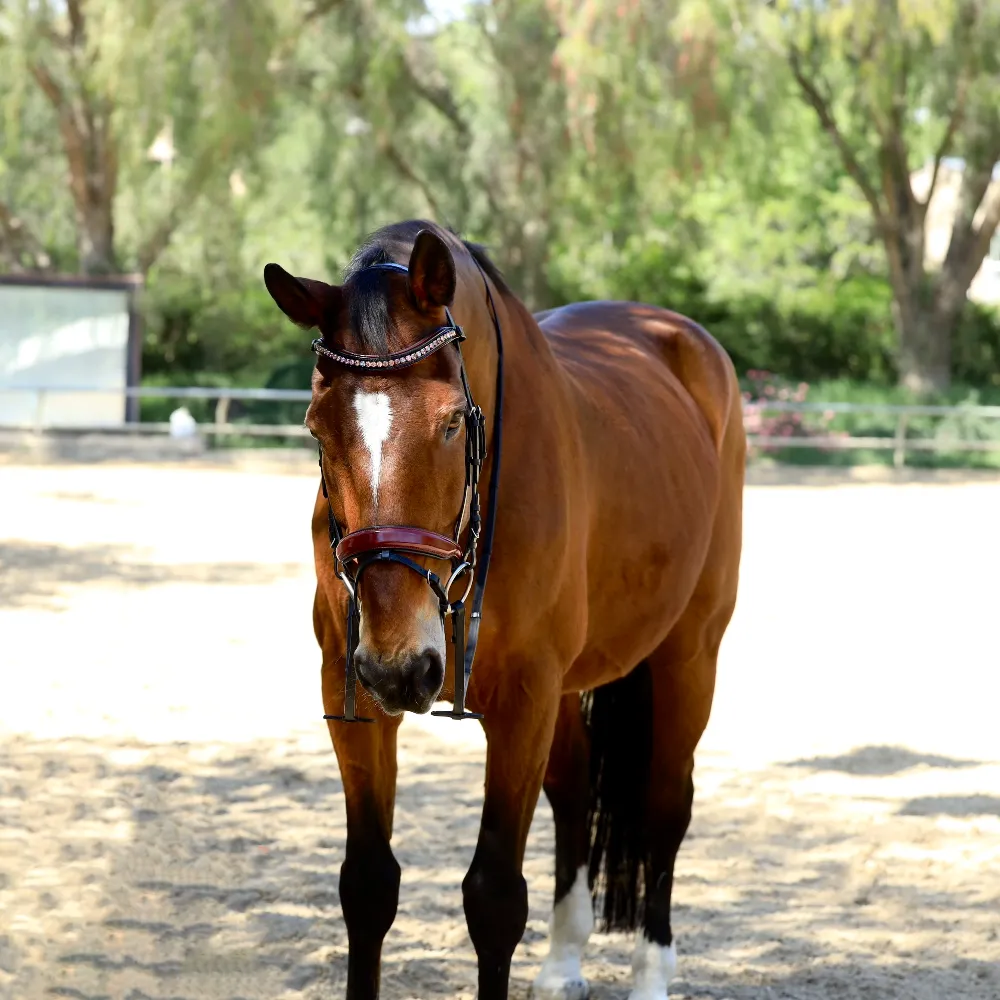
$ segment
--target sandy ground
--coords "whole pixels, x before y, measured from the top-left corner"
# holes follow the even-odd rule
[[[0,477],[0,999],[69,998],[81,1000],[253,1000],[342,996],[347,944],[336,891],[345,837],[341,786],[320,713],[317,654],[310,632],[311,574],[308,526],[315,476],[175,466],[7,466]],[[1000,481],[832,486],[815,476],[816,485],[750,487],[746,500],[746,546],[741,601],[723,649],[715,711],[699,755],[695,820],[679,859],[674,914],[681,960],[674,998],[894,998],[994,1000],[1000,996],[1000,591]],[[462,914],[459,884],[472,855],[481,803],[483,744],[477,727],[413,718],[403,725],[395,850],[404,870],[399,915],[384,948],[383,996],[392,999],[473,996],[476,969]],[[512,997],[523,997],[544,953],[552,867],[552,820],[540,807],[525,862],[532,912],[513,970]],[[597,1000],[627,996],[629,942],[622,936],[595,936],[586,965]]]

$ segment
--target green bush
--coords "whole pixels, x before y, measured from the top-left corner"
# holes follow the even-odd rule
[[[607,297],[652,303],[683,313],[702,324],[726,347],[740,373],[757,368],[781,373],[788,378],[810,380],[825,377],[843,377],[887,384],[895,379],[892,358],[894,338],[890,306],[891,296],[885,283],[867,276],[826,283],[828,287],[786,295],[782,301],[763,295],[724,301],[713,298],[705,281],[692,273],[681,251],[670,246],[646,243],[631,254],[626,251],[614,263],[614,272],[603,276],[603,287],[595,290],[578,281],[561,280],[554,289],[563,300]]]
[[[957,382],[984,387],[1000,387],[1000,310],[969,302],[953,340],[953,378]]]
[[[209,288],[195,275],[159,271],[151,281],[143,297],[144,334],[143,345],[143,379],[152,384],[195,385],[263,385],[277,368],[309,360],[311,336],[284,319],[260,281],[236,287]],[[301,387],[309,387],[308,376]]]
[[[763,369],[793,380],[815,381],[837,379],[888,387],[896,383],[890,289],[884,281],[867,275],[824,280],[814,288],[791,289],[779,296],[760,294],[722,301],[712,295],[704,278],[694,272],[682,250],[665,244],[638,241],[617,252],[551,268],[548,282],[556,303],[606,297],[647,302],[679,311],[704,325],[728,349],[740,374]],[[299,330],[281,316],[260,281],[234,287],[212,288],[197,275],[159,270],[144,294],[143,378],[149,384],[198,385],[243,385],[308,388],[312,362],[309,332]],[[1000,312],[970,304],[955,333],[953,373],[956,383],[979,388],[1000,387]],[[260,421],[286,422],[295,406],[245,406]],[[143,414],[170,410],[156,404],[146,403]]]
[[[791,308],[762,297],[729,303],[726,315],[710,329],[730,353],[739,372],[762,369],[778,372],[790,379],[810,381],[826,377],[840,377],[887,385],[895,380],[892,352],[895,337],[887,302],[881,284],[869,278],[854,278],[834,285],[827,293],[797,296]]]
[[[666,243],[643,242],[570,266],[558,257],[549,282],[555,297],[562,301],[609,298],[648,302],[681,312],[705,326],[727,349],[740,373],[764,369],[794,380],[844,379],[889,387],[897,382],[891,290],[885,280],[864,273],[839,280],[818,274],[816,287],[784,289],[780,295],[762,294],[722,300],[713,296],[705,278],[693,273],[683,249]],[[1000,312],[970,303],[955,334],[953,372],[956,382],[983,387],[1000,385]]]

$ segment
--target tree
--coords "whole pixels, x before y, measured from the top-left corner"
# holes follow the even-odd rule
[[[0,48],[19,79],[7,109],[7,133],[23,131],[9,125],[31,110],[35,137],[39,136],[37,95],[48,105],[49,158],[61,154],[74,214],[77,269],[84,274],[113,273],[126,265],[147,272],[168,245],[177,227],[213,181],[226,176],[266,135],[273,98],[288,56],[305,26],[339,4],[340,0],[318,0],[306,7],[269,0],[234,0],[221,4],[185,0],[157,3],[146,0],[41,0],[31,3],[0,0]],[[0,197],[0,251],[19,266],[46,267],[47,255],[32,223],[49,206],[40,206],[35,218]]]
[[[967,292],[986,255],[1000,219],[1000,184],[992,183],[1000,152],[1000,4],[987,0],[777,0],[765,9],[743,7],[741,18],[759,29],[756,38],[770,43],[756,51],[778,53],[787,62],[802,98],[811,108],[869,206],[876,230],[885,250],[899,341],[898,367],[902,383],[919,391],[947,387],[950,377],[952,335],[966,302]],[[925,251],[927,212],[947,157],[960,157],[963,163],[960,195],[947,254],[940,268],[928,268]],[[929,158],[932,165],[929,191],[918,197],[912,175]]]

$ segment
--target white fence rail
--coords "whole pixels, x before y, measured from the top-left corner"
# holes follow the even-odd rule
[[[744,415],[750,445],[763,448],[801,448],[839,450],[865,449],[892,450],[894,465],[904,466],[907,451],[1000,452],[1000,424],[995,437],[957,437],[949,433],[930,437],[915,437],[908,435],[913,418],[980,419],[1000,421],[1000,406],[899,405],[871,403],[823,403],[774,400],[744,403]],[[305,406],[311,398],[310,390],[227,387],[177,387],[143,386],[123,389],[126,397],[144,399],[215,400],[214,422],[198,424],[199,433],[220,437],[233,436],[309,437],[309,432],[300,424],[256,424],[230,420],[230,401],[301,402]],[[769,434],[758,431],[764,414],[820,414],[830,418],[839,414],[892,416],[895,429],[893,436],[856,436],[818,432]],[[0,391],[34,393],[36,419],[32,429],[39,433],[48,431],[99,432],[134,434],[166,434],[171,430],[168,423],[139,422],[114,426],[77,426],[62,428],[41,423],[47,397],[63,393],[106,392],[103,388],[87,387],[5,386]]]
[[[893,450],[893,465],[898,468],[905,465],[907,451],[1000,452],[1000,423],[995,437],[959,437],[949,433],[928,437],[910,437],[908,433],[912,419],[922,417],[943,418],[951,420],[1000,420],[1000,406],[978,405],[945,406],[941,405],[906,405],[871,403],[817,403],[772,400],[744,403],[744,418],[749,445],[768,448],[806,448],[824,450]],[[769,413],[819,414],[831,418],[839,414],[893,416],[895,428],[893,436],[861,436],[810,432],[799,434],[777,435],[757,432],[754,428],[761,423],[760,418]]]
[[[199,433],[221,436],[235,436],[309,437],[309,433],[302,424],[256,424],[230,421],[229,415],[231,400],[309,403],[311,390],[229,387],[186,387],[132,386],[118,391],[127,397],[140,399],[215,400],[214,422],[198,424]],[[110,426],[105,424],[61,426],[44,423],[43,418],[47,399],[54,395],[106,391],[89,386],[61,386],[57,387],[13,385],[0,387],[0,392],[22,392],[35,395],[34,424],[29,428],[37,432],[60,431],[81,433],[100,432],[123,434],[164,434],[170,432],[170,424],[161,422],[136,422]],[[27,428],[0,426],[0,430],[23,430]]]

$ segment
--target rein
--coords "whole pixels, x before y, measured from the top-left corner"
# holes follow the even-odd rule
[[[485,526],[483,522],[478,488],[487,446],[484,413],[474,400],[467,376],[461,345],[466,335],[446,307],[446,323],[409,348],[386,356],[364,355],[327,348],[319,337],[311,343],[314,352],[350,369],[369,373],[373,370],[397,371],[411,366],[452,343],[458,352],[461,380],[467,406],[465,476],[463,495],[452,538],[415,526],[372,526],[343,535],[335,516],[324,474],[322,448],[318,451],[322,493],[327,502],[330,541],[335,571],[348,593],[345,692],[344,715],[324,715],[324,719],[351,723],[376,721],[356,714],[357,677],[354,659],[359,639],[360,617],[360,579],[365,570],[377,562],[395,562],[423,576],[437,598],[442,620],[452,617],[452,643],[454,650],[454,708],[431,713],[458,720],[483,717],[465,710],[465,696],[478,643],[484,596],[495,533],[502,435],[503,377],[503,343],[500,321],[486,276],[477,261],[493,320],[497,352],[497,364],[490,481]],[[440,576],[413,561],[413,555],[449,562],[452,570],[443,584]],[[390,262],[370,265],[369,269],[409,273],[406,265]],[[469,578],[463,595],[456,601],[450,601],[451,587],[465,576]],[[468,538],[464,549],[459,541],[467,502],[469,506]],[[466,631],[466,601],[472,593],[472,606]],[[477,551],[482,537],[482,557]]]

